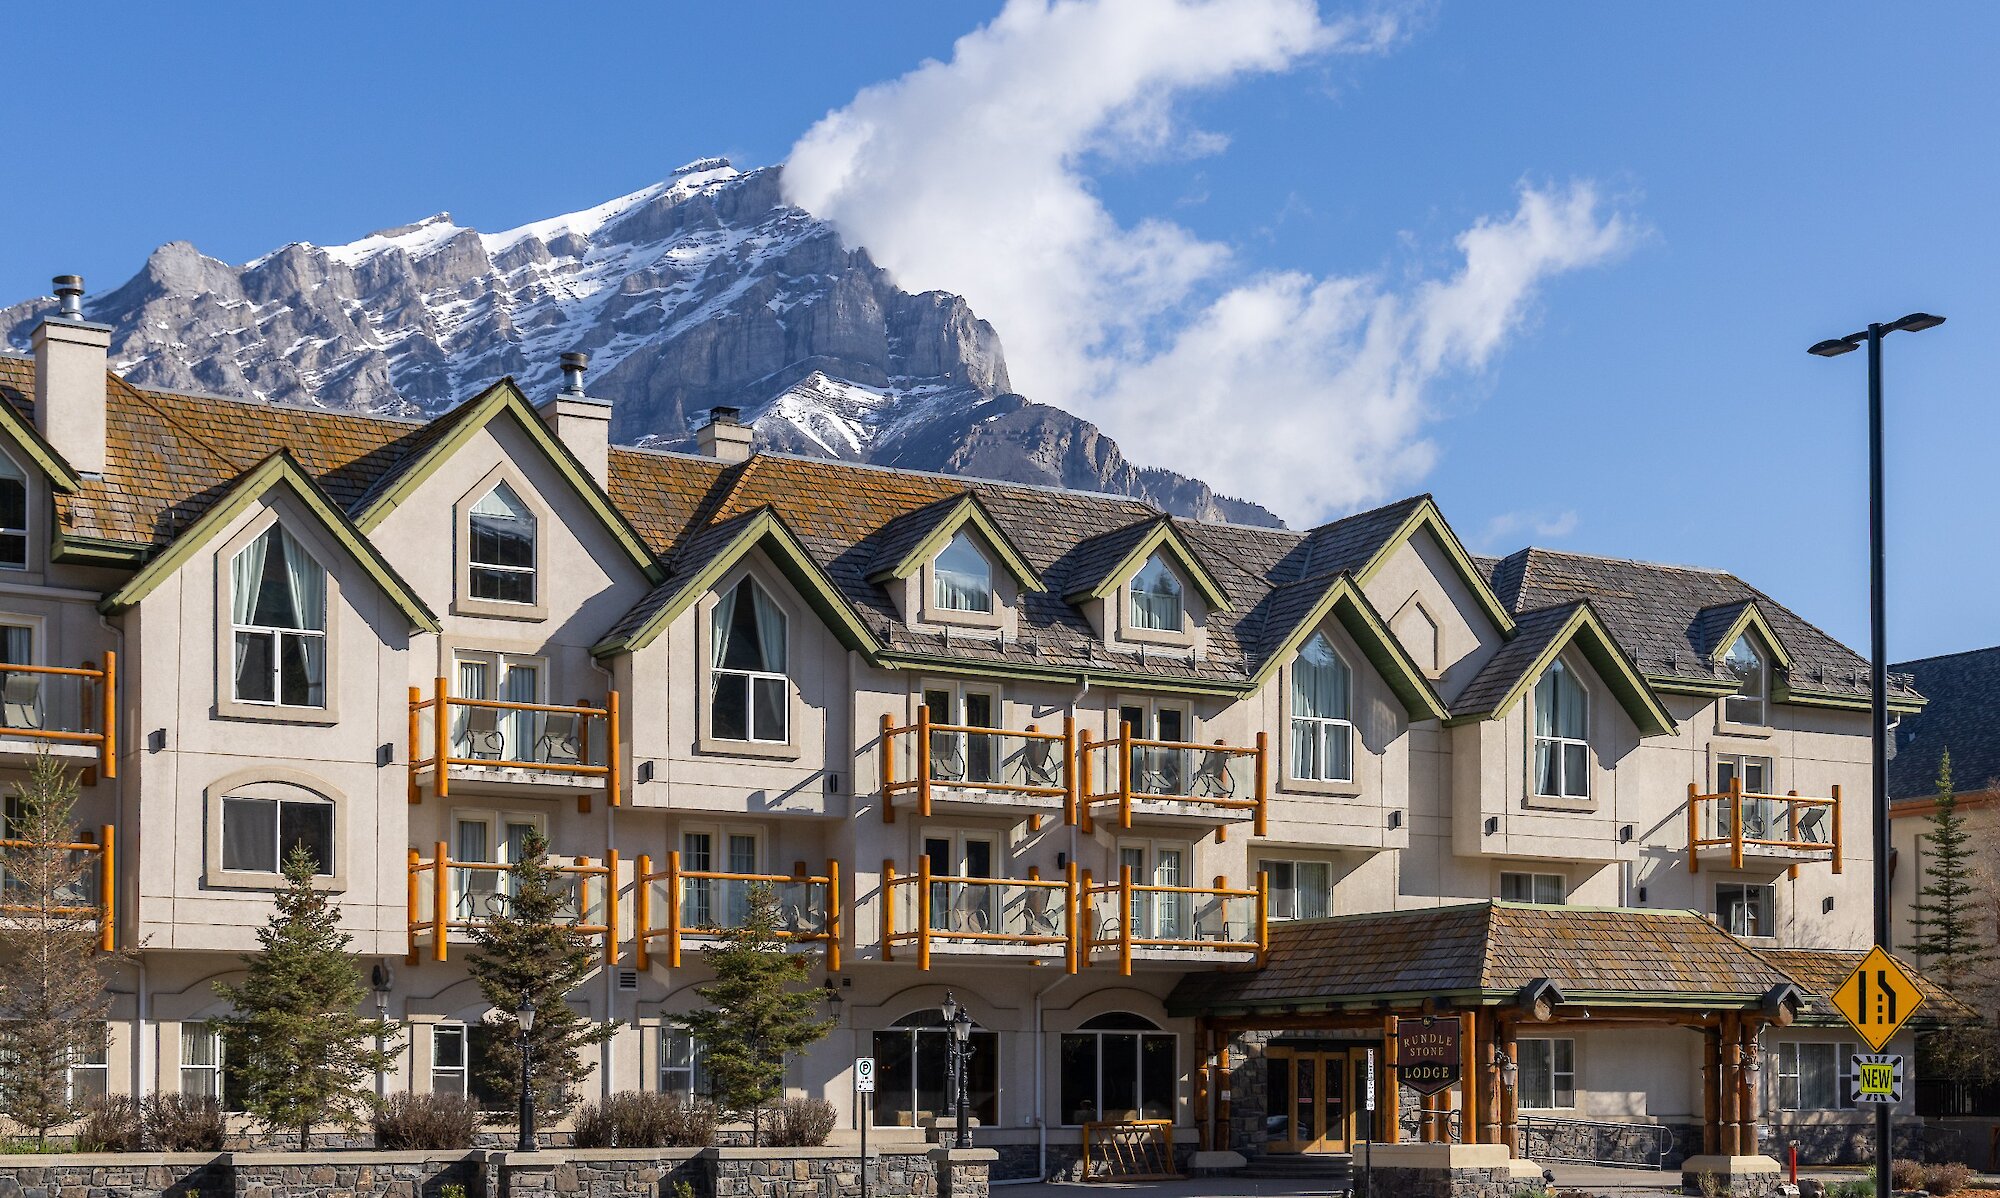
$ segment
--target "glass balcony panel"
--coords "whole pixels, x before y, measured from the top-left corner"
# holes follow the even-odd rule
[[[1063,887],[1016,881],[984,879],[931,883],[930,926],[932,932],[980,937],[997,936],[1028,940],[1066,937],[1069,929]],[[915,926],[915,917],[905,926],[899,909],[898,927]],[[915,893],[915,884],[900,888]]]
[[[1018,732],[996,731],[990,732],[932,732],[929,737],[931,778],[934,786],[976,788],[984,786],[1028,787],[1059,791],[1066,785],[1064,742]],[[916,777],[916,762],[908,755],[917,739],[913,732],[894,736],[897,780],[905,781]]]
[[[101,856],[96,850],[51,850],[63,860],[49,863],[61,879],[51,897],[55,908],[70,911],[94,910],[98,906]],[[28,873],[41,871],[23,859],[17,863],[25,867],[17,872],[0,866],[0,912],[22,912],[32,910],[38,899],[34,882]],[[40,850],[18,849],[13,851],[18,858],[40,857]]]
[[[1193,942],[1249,946],[1256,944],[1256,897],[1220,894],[1209,892],[1162,892],[1134,888],[1122,908],[1115,890],[1099,898],[1093,939],[1114,942],[1120,938],[1119,918],[1128,920],[1134,942]]]
[[[787,879],[780,882],[762,882],[745,878],[681,878],[681,883],[681,928],[688,934],[714,934],[742,927],[749,919],[753,887],[761,885],[770,888],[777,904],[777,930],[797,939],[822,936],[827,932],[828,883]]]
[[[40,732],[96,733],[99,686],[98,680],[80,675],[46,674],[0,666],[0,736],[31,736]]]

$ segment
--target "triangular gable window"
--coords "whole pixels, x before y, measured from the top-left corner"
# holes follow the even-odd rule
[[[1131,623],[1139,629],[1179,632],[1182,628],[1183,600],[1183,586],[1161,553],[1155,552],[1135,575],[1130,586]]]
[[[937,557],[933,567],[933,604],[941,610],[990,614],[994,608],[992,563],[965,531],[959,530]]]
[[[1752,635],[1747,632],[1738,637],[1724,658],[1724,664],[1737,679],[1738,690],[1724,699],[1724,720],[1731,723],[1759,726],[1767,723],[1768,674],[1768,658]]]

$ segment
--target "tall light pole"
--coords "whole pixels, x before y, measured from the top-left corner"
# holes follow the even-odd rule
[[[970,1050],[969,1038],[973,1023],[968,1011],[948,991],[942,1009],[946,1027],[949,1073],[947,1082],[956,1114],[956,1134],[954,1147],[964,1149],[972,1147],[968,1118],[968,1076],[967,1061]]]
[[[519,1050],[521,1059],[518,1152],[536,1152],[535,1106],[531,1077],[531,1052],[530,1035],[537,1010],[531,997],[524,999],[515,1013],[519,1030]]]
[[[1889,902],[1890,825],[1887,786],[1887,668],[1884,538],[1882,339],[1889,332],[1926,330],[1944,323],[1944,317],[1918,311],[1886,324],[1870,324],[1864,331],[1814,344],[1807,352],[1822,357],[1837,357],[1866,345],[1868,352],[1871,726],[1873,800],[1874,904],[1874,943],[1886,951],[1891,941]],[[1891,1193],[1892,1105],[1876,1104],[1876,1191],[1884,1198]]]

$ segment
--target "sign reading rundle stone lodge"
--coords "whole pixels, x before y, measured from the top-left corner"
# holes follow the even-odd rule
[[[1439,1019],[1430,1015],[1419,1018],[1402,1018],[1397,1021],[1397,1073],[1401,1084],[1425,1095],[1434,1094],[1451,1086],[1459,1079],[1461,1070],[1461,1025],[1456,1018]]]

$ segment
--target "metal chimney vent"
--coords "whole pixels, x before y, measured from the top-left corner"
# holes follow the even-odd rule
[[[52,279],[54,292],[60,303],[60,317],[67,320],[83,320],[81,304],[84,290],[82,277],[77,275],[60,275]]]
[[[571,351],[560,354],[560,365],[565,380],[563,392],[570,395],[581,395],[585,394],[583,380],[589,359],[587,353]]]

